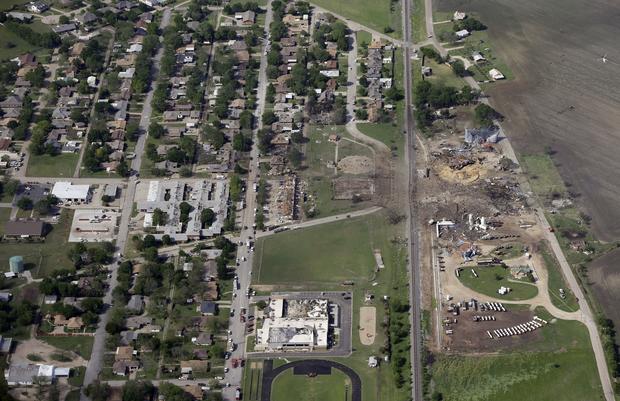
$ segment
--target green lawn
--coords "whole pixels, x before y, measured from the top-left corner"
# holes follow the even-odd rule
[[[435,391],[442,394],[444,400],[457,401],[484,401],[488,400],[517,401],[544,401],[558,399],[565,401],[603,400],[602,392],[594,357],[586,328],[580,322],[559,320],[540,329],[541,338],[528,344],[526,349],[517,352],[501,353],[493,355],[469,356],[453,356],[437,355],[432,366],[433,384]],[[550,322],[549,315],[545,310],[537,309],[537,314]]]
[[[29,0],[3,0],[1,1],[0,2],[0,11],[10,11],[14,6],[18,6],[23,5],[29,2]]]
[[[560,309],[570,312],[577,311],[579,308],[576,298],[565,281],[559,266],[554,256],[550,253],[548,248],[545,246],[541,248],[542,255],[548,272],[548,289],[552,303]],[[561,298],[559,290],[563,289],[565,293],[565,299]]]
[[[27,168],[27,175],[35,177],[73,177],[76,165],[79,158],[79,155],[75,153],[63,153],[54,156],[48,155],[31,155]]]
[[[333,368],[331,375],[318,375],[315,377],[309,377],[306,375],[294,375],[292,368],[277,376],[272,387],[271,401],[290,401],[294,399],[300,401],[346,401],[351,399],[350,380],[345,374]]]
[[[367,46],[368,45],[370,44],[372,40],[372,36],[369,32],[360,30],[356,32],[356,41],[359,49],[360,48],[364,42]]]
[[[34,53],[44,50],[41,48],[30,44],[19,36],[8,29],[4,26],[0,26],[0,60],[8,60],[27,52],[34,52]],[[3,0],[1,7],[3,8],[5,2]]]
[[[391,150],[397,154],[399,158],[403,156],[405,148],[404,142],[405,138],[399,124],[387,123],[361,123],[356,126],[363,134],[380,141],[387,145]]]
[[[412,19],[412,38],[415,43],[425,40],[427,36],[425,20],[425,7],[424,0],[413,0]]]
[[[11,208],[0,208],[0,233],[4,233],[4,227],[6,223],[9,219],[11,214]]]
[[[58,336],[41,336],[37,338],[55,347],[63,350],[75,352],[83,358],[88,360],[91,355],[94,337],[88,336],[74,336],[70,337]]]
[[[460,90],[466,83],[463,79],[455,75],[451,67],[445,64],[439,64],[431,59],[425,59],[425,65],[431,67],[433,72],[432,76],[427,79],[436,84],[447,86],[451,86],[456,88]]]
[[[459,280],[467,287],[479,293],[497,298],[502,298],[508,300],[527,300],[537,295],[538,291],[537,287],[533,284],[524,282],[519,282],[513,279],[508,268],[500,266],[489,266],[487,267],[477,267],[473,268],[478,276],[477,278],[471,273],[471,267],[465,267],[460,273]],[[511,288],[511,291],[505,295],[500,295],[497,291],[502,286]]]
[[[390,26],[396,31],[391,34],[396,37],[401,37],[400,27],[401,11],[401,5],[397,2],[394,6],[394,13],[390,9],[390,0],[352,0],[348,1],[342,0],[316,0],[314,4],[340,15],[355,21],[379,32],[384,32],[384,28]]]
[[[339,283],[345,280],[367,281],[374,269],[373,245],[374,233],[369,220],[365,218],[357,218],[273,235],[257,241],[254,272],[258,284],[290,284]]]
[[[548,155],[539,154],[537,155],[524,155],[521,159],[521,163],[527,175],[533,191],[537,194],[543,196],[549,196],[555,193],[565,197],[568,194],[564,183],[552,160]]]
[[[46,237],[44,243],[20,242],[5,242],[0,245],[0,260],[8,260],[8,258],[15,255],[19,255],[23,256],[26,268],[30,270],[35,278],[40,277],[44,277],[54,270],[62,268],[72,268],[73,265],[67,256],[68,247],[67,241],[73,216],[73,211],[64,210],[62,213],[59,223],[52,226],[52,230]],[[8,269],[8,265],[4,268]]]

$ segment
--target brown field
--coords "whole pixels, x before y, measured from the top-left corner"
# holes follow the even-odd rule
[[[544,328],[523,334],[507,337],[490,339],[486,333],[487,330],[502,329],[524,323],[531,320],[534,314],[530,311],[486,312],[469,310],[471,311],[463,311],[457,318],[458,323],[445,327],[454,330],[454,334],[444,336],[444,345],[456,352],[474,353],[483,352],[494,352],[511,349],[519,349],[519,347],[540,337],[541,332]],[[496,321],[473,322],[473,315],[482,316],[495,316]],[[445,315],[449,318],[455,318],[451,315]],[[509,309],[510,305],[505,305]]]
[[[617,153],[620,148],[620,79],[620,48],[616,44],[620,31],[616,16],[620,14],[620,2],[607,0],[593,0],[585,3],[577,0],[499,0],[491,2],[484,0],[437,0],[434,6],[440,11],[451,11],[458,9],[468,12],[474,11],[488,27],[494,50],[509,66],[515,76],[515,80],[494,84],[487,91],[495,107],[506,116],[505,126],[514,145],[521,154],[543,151],[547,145],[556,152],[554,158],[564,179],[593,220],[594,233],[602,240],[620,239],[620,209],[616,206],[620,199],[620,158]],[[599,60],[606,53],[609,60],[605,65]]]
[[[620,270],[618,270],[618,262],[620,255],[620,250],[616,250],[606,254],[592,263],[588,270],[588,278],[591,284],[592,289],[607,318],[612,319],[616,327],[620,327],[620,309],[617,307],[620,303],[620,294],[618,290],[620,287]]]

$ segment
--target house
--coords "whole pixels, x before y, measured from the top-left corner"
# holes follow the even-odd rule
[[[486,59],[482,54],[478,52],[474,52],[472,55],[472,58],[474,62],[481,62],[486,61]]]
[[[494,68],[490,70],[488,74],[494,80],[500,80],[505,79],[505,76],[498,70]]]
[[[235,14],[235,18],[238,22],[239,23],[243,25],[250,25],[254,24],[255,20],[255,12],[249,10],[244,12],[238,13]]]
[[[132,79],[135,73],[135,68],[131,67],[130,67],[123,71],[119,72],[118,74],[118,78],[123,79]]]
[[[10,95],[12,96],[9,96],[4,100],[0,102],[0,108],[21,108],[23,103],[22,99],[19,97],[14,95]]]
[[[134,331],[127,330],[125,331],[121,331],[120,336],[120,344],[127,346],[132,345],[138,338],[138,333]]]
[[[12,297],[12,293],[5,291],[0,291],[0,301],[3,302],[8,302],[10,301]]]
[[[460,21],[465,19],[467,15],[466,14],[465,12],[455,11],[453,15],[453,20],[456,21]]]
[[[470,129],[465,129],[464,140],[467,144],[474,145],[479,145],[485,143],[497,143],[499,138],[499,130],[495,127],[490,128]]]
[[[77,29],[77,27],[75,23],[67,23],[69,24],[64,24],[58,25],[52,28],[53,32],[57,33],[58,34],[62,34],[67,33],[73,31]]]
[[[115,355],[115,361],[130,361],[133,359],[134,349],[132,346],[120,346],[116,348]]]
[[[55,367],[52,365],[30,364],[17,364],[12,363],[4,373],[5,378],[9,386],[27,386],[32,385],[36,382],[44,381],[52,382],[55,376]]]
[[[423,76],[431,76],[432,74],[432,68],[427,66],[422,66],[421,73],[422,71]]]
[[[51,305],[55,304],[58,300],[58,296],[56,295],[46,295],[44,298],[44,304],[47,305]]]
[[[126,376],[137,371],[140,367],[140,361],[116,361],[113,365],[112,369],[114,374],[120,376]]]
[[[456,31],[455,34],[458,39],[464,39],[464,38],[469,36],[470,34],[470,32],[468,30],[464,29],[462,30]]]
[[[143,316],[131,316],[126,319],[125,325],[128,329],[133,330],[139,329],[147,325],[152,323],[152,319],[151,317]]]
[[[188,360],[186,361],[180,361],[181,374],[191,374],[195,371],[206,371],[208,367],[208,362],[201,360]]]
[[[127,309],[132,312],[140,314],[143,311],[144,307],[144,297],[139,295],[132,295],[128,303],[127,304]]]
[[[5,225],[4,234],[4,238],[40,238],[44,236],[44,221],[8,221]]]
[[[75,331],[80,330],[84,327],[84,324],[82,318],[78,316],[79,317],[73,317],[69,319],[68,320],[66,326],[67,329],[71,331]]]
[[[96,22],[98,18],[96,15],[91,12],[86,12],[82,14],[75,17],[75,21],[76,21],[81,24],[84,25],[90,24]]]
[[[217,312],[217,304],[214,302],[208,301],[204,301],[200,304],[199,308],[199,312],[203,315],[212,316],[216,314]]]
[[[12,338],[8,337],[4,337],[0,334],[0,353],[10,353],[12,346]]]
[[[9,12],[8,11],[7,16],[19,21],[28,23],[29,22],[35,17],[33,15],[28,13],[14,12]]]
[[[31,12],[40,14],[46,11],[50,8],[47,4],[41,1],[33,1],[28,4],[27,9]]]
[[[213,335],[209,333],[201,333],[194,339],[192,339],[194,344],[201,346],[209,346],[213,344]]]
[[[143,47],[143,45],[138,43],[133,43],[135,44],[131,44],[129,48],[125,51],[128,53],[139,53],[142,51]]]

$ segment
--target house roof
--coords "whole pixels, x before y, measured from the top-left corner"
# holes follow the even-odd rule
[[[44,224],[42,221],[10,221],[5,224],[5,228],[4,233],[9,236],[43,236]]]
[[[207,301],[203,301],[200,306],[200,311],[201,313],[210,314],[215,314],[216,310],[216,304],[213,302]]]

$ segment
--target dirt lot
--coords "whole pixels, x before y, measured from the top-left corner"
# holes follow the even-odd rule
[[[40,363],[49,363],[61,367],[67,367],[86,366],[88,362],[73,352],[70,353],[72,360],[69,362],[64,362],[56,361],[51,358],[51,355],[63,351],[41,341],[35,339],[31,339],[23,342],[19,342],[12,357],[12,361],[23,363],[32,363],[26,356],[33,354],[38,356],[43,359]],[[68,350],[63,352],[69,353]]]
[[[371,345],[374,343],[376,335],[376,307],[360,307],[360,326],[359,330],[360,342],[364,345]]]
[[[361,178],[346,176],[333,179],[333,187],[334,199],[340,200],[343,199],[348,200],[353,199],[354,196],[358,196],[362,199],[372,199],[375,189],[373,178]]]
[[[620,309],[617,307],[620,303],[620,293],[618,290],[620,287],[620,272],[617,268],[620,255],[620,250],[615,250],[594,261],[590,266],[588,270],[588,277],[597,300],[600,304],[608,318],[612,319],[616,327],[620,327]]]
[[[540,329],[524,334],[501,338],[490,339],[486,333],[487,330],[491,330],[510,327],[530,321],[534,315],[531,311],[511,311],[509,305],[504,304],[508,312],[483,312],[470,310],[462,312],[456,319],[458,323],[443,327],[454,330],[454,334],[444,336],[444,345],[452,351],[459,352],[493,352],[500,351],[504,349],[513,349],[518,348],[520,344],[524,344],[533,340],[540,336]],[[497,321],[483,321],[475,322],[472,316],[494,316]],[[451,315],[445,316],[451,319],[455,317]]]
[[[554,157],[564,178],[580,196],[580,200],[592,217],[596,234],[603,240],[619,239],[620,235],[620,208],[616,207],[620,197],[620,176],[616,172],[620,167],[617,151],[620,147],[620,115],[617,111],[620,105],[620,48],[616,44],[620,31],[616,16],[620,14],[620,3],[607,0],[591,0],[585,8],[583,2],[576,0],[523,1],[499,0],[492,2],[485,0],[441,0],[433,2],[440,11],[476,11],[489,29],[496,52],[510,67],[516,78],[512,81],[495,84],[487,91],[495,107],[507,117],[505,125],[513,144],[521,153],[542,151],[547,145],[557,152]],[[600,59],[606,53],[609,61],[603,65]]]
[[[365,156],[348,156],[341,159],[338,163],[338,167],[343,173],[348,174],[368,174],[374,171],[374,165],[373,161],[369,158]]]

